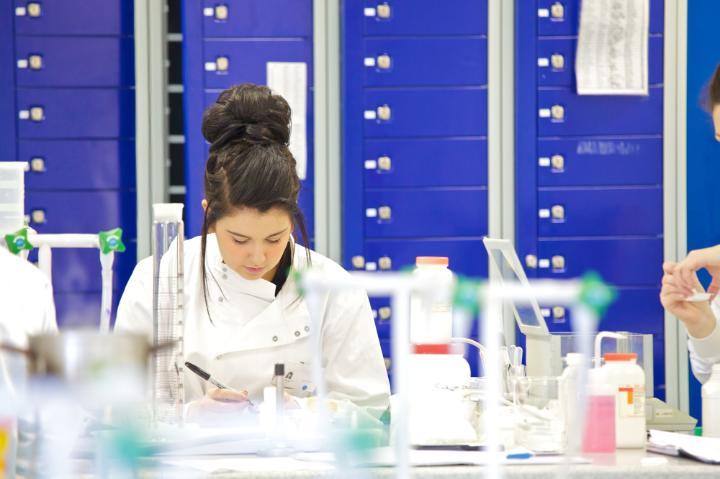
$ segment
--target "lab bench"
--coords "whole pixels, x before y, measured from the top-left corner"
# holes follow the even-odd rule
[[[568,468],[564,465],[516,465],[503,467],[501,477],[517,479],[534,479],[564,477],[576,479],[590,479],[621,478],[625,479],[642,478],[664,479],[669,478],[720,478],[720,466],[708,465],[686,459],[655,454],[643,451],[625,450],[612,454],[592,455],[592,464],[575,465]],[[267,479],[286,479],[318,477],[337,477],[337,471],[314,463],[286,458],[272,458],[251,456],[234,458],[229,460],[227,456],[204,457],[211,466],[213,461],[217,461],[218,468],[212,472],[185,475],[180,469],[174,471],[185,477],[242,478]],[[477,466],[417,467],[412,470],[412,477],[425,479],[440,478],[484,478],[484,468]],[[369,468],[354,471],[349,477],[384,478],[395,478],[395,470],[390,468]],[[147,472],[140,477],[154,478],[159,477],[179,477],[167,469],[160,473]],[[230,464],[241,470],[230,470]],[[203,457],[183,459],[194,461]]]

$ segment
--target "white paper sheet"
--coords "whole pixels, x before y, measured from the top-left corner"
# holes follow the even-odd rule
[[[289,148],[297,163],[297,171],[301,180],[306,179],[307,173],[307,64],[302,62],[267,62],[267,85],[276,93],[284,97],[290,106],[292,113],[291,135]]]
[[[656,430],[650,430],[650,436],[648,442],[648,451],[670,455],[680,455],[692,458],[707,463],[720,464],[720,438],[713,438],[692,436],[684,434],[674,433]]]
[[[577,83],[577,94],[582,95],[648,95],[648,45],[649,23],[649,0],[583,0],[582,5],[575,68]]]

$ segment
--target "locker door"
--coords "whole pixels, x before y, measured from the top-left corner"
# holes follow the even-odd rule
[[[130,138],[134,136],[134,92],[130,90],[92,89],[20,89],[17,93],[19,111],[18,116],[18,132],[20,138]]]
[[[125,0],[65,0],[61,2],[55,1],[12,0],[15,5],[15,35],[78,35],[82,36],[105,35],[132,35],[134,30],[133,7],[133,2]]]
[[[364,129],[366,137],[379,137],[402,136],[406,137],[423,136],[433,137],[444,136],[485,136],[487,131],[487,92],[485,88],[471,87],[455,87],[438,89],[386,90],[366,90],[364,97]]]
[[[205,88],[216,89],[224,89],[241,82],[249,82],[261,84],[267,84],[267,62],[293,62],[308,63],[313,58],[312,43],[309,39],[294,38],[290,39],[204,41],[204,82]],[[312,64],[307,64],[307,84],[309,89],[313,84]]]
[[[579,20],[580,0],[537,0],[537,22],[538,34],[541,36],[554,36],[577,35]],[[650,34],[663,33],[664,5],[664,0],[650,0]]]
[[[19,142],[19,160],[30,163],[30,171],[24,176],[27,191],[47,190],[125,189],[135,187],[135,172],[122,163],[135,155],[135,142],[130,140],[33,140]]]
[[[431,85],[429,86],[487,84],[487,39],[474,37],[465,38],[365,38],[364,45],[365,86],[396,86]]]
[[[659,285],[662,277],[663,245],[663,238],[630,238],[586,240],[578,239],[542,239],[538,241],[538,254],[539,262],[538,277],[561,279],[578,277],[591,270],[597,271],[605,281],[615,285],[628,286]]]
[[[96,37],[91,38],[75,37],[18,37],[16,41],[16,77],[18,86],[53,86],[62,87],[69,86],[76,87],[85,86],[105,87],[130,86],[134,84],[134,44],[132,38]]]
[[[369,237],[394,237],[481,236],[487,233],[487,191],[484,187],[477,189],[460,189],[449,191],[421,190],[392,190],[368,191],[365,195],[365,234]]]
[[[381,139],[365,141],[364,155],[365,188],[404,187],[460,186],[487,185],[487,143],[485,139],[471,138],[449,138],[445,139]]]
[[[559,189],[543,190],[538,193],[538,219],[540,236],[604,236],[627,235],[661,235],[663,231],[663,220],[662,207],[663,203],[662,190],[656,186],[646,188],[629,188],[582,190],[563,190]]]
[[[663,88],[651,87],[649,97],[605,96],[578,96],[573,91],[564,89],[539,89],[538,94],[538,136],[628,135],[650,135],[662,133],[663,104],[662,100]]]
[[[649,138],[617,137],[615,138],[599,138],[574,139],[546,138],[538,141],[538,186],[635,185],[662,185],[662,163],[663,154],[661,138]]]
[[[203,16],[203,32],[205,37],[218,37],[222,38],[243,37],[307,37],[313,34],[312,0],[264,0],[260,2],[253,0],[202,0],[202,11],[196,13]]]
[[[364,34],[375,36],[398,35],[487,35],[487,0],[453,0],[445,2],[438,2],[434,0],[364,0]]]

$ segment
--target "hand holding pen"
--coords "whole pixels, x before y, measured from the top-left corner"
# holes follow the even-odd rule
[[[227,386],[193,363],[185,362],[185,366],[192,372],[215,387],[207,391],[205,396],[201,399],[193,402],[188,410],[188,418],[192,419],[196,419],[202,422],[214,422],[213,416],[220,421],[222,415],[239,413],[249,407],[254,409],[254,405],[248,396],[247,391],[238,391]]]

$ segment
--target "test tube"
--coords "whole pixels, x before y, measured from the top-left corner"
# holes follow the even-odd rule
[[[155,351],[153,374],[153,419],[156,425],[159,423],[182,424],[184,399],[183,378],[184,359],[183,348],[184,308],[184,258],[183,254],[184,226],[182,219],[183,204],[175,203],[153,204],[153,342],[157,346],[173,344]]]

